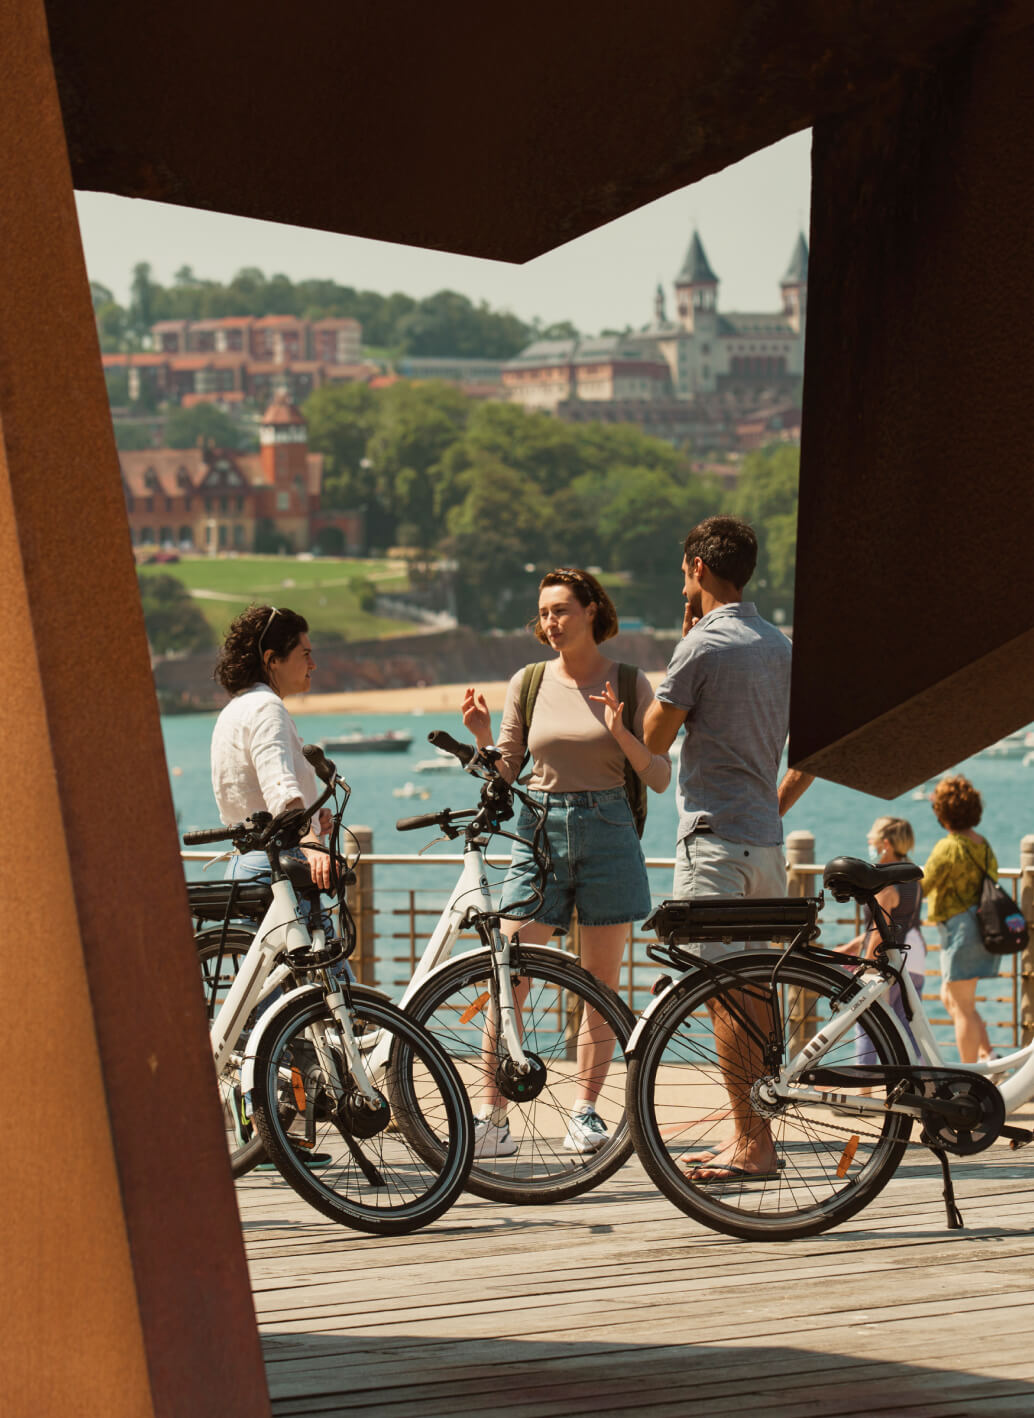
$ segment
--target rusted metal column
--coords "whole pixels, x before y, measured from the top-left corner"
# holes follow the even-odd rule
[[[0,704],[6,807],[0,827],[9,945],[0,955],[0,1029],[16,1069],[5,1091],[5,1162],[0,1171],[0,1209],[7,1220],[1,1360],[4,1411],[13,1415],[103,1413],[128,1418],[269,1414],[268,1398],[217,1098],[171,798],[119,474],[41,0],[10,0],[0,8],[0,514],[0,618],[4,627],[5,679]]]

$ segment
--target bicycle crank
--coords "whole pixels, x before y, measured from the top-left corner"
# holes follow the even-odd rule
[[[924,1130],[924,1142],[959,1156],[973,1155],[989,1147],[1002,1132],[1005,1122],[1005,1108],[1000,1092],[988,1078],[958,1069],[903,1065],[869,1065],[856,1067],[816,1068],[802,1074],[801,1081],[812,1086],[831,1089],[887,1086],[886,1109],[918,1113]],[[842,1105],[850,1106],[850,1096],[840,1099]]]

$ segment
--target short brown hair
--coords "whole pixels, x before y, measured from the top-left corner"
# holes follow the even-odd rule
[[[950,832],[960,832],[974,827],[980,822],[982,814],[982,797],[969,780],[960,775],[946,777],[939,782],[931,799],[931,805],[939,823]]]
[[[684,542],[684,559],[689,562],[699,557],[714,576],[733,585],[738,590],[742,590],[753,574],[756,566],[758,551],[757,538],[752,526],[737,517],[717,515],[706,519],[691,529]]]
[[[539,591],[551,586],[566,586],[585,608],[594,603],[598,610],[593,621],[593,633],[595,641],[599,643],[618,634],[619,624],[616,609],[611,599],[594,575],[584,570],[575,568],[559,568],[546,574],[540,582]],[[538,614],[527,625],[541,643],[548,644],[548,639],[542,629]]]
[[[270,682],[263,660],[264,651],[272,650],[278,659],[286,658],[300,642],[301,635],[308,632],[308,624],[304,617],[287,608],[275,608],[269,605],[252,605],[234,619],[229,628],[216,664],[213,677],[233,696],[257,683]]]

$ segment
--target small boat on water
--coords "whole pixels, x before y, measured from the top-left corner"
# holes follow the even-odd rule
[[[1034,748],[1034,731],[1026,730],[1007,735],[1002,739],[980,751],[980,756],[994,758],[1017,758],[1024,759]]]
[[[392,789],[393,797],[402,799],[417,798],[423,800],[429,799],[431,795],[428,789],[419,787],[410,780],[401,785]]]
[[[458,770],[461,766],[455,756],[442,749],[435,749],[435,758],[422,759],[413,764],[413,771],[421,773]]]
[[[406,752],[412,743],[412,736],[400,730],[389,730],[377,733],[365,734],[360,730],[356,730],[343,736],[321,740],[318,744],[327,755],[356,753],[361,752]]]

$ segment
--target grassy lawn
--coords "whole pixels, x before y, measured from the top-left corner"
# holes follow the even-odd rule
[[[287,606],[306,617],[314,634],[324,631],[340,632],[347,640],[362,640],[409,632],[414,625],[361,612],[353,583],[367,579],[385,591],[404,591],[409,581],[397,562],[330,558],[301,561],[291,557],[246,557],[230,558],[185,557],[177,563],[139,566],[141,576],[165,574],[177,578],[191,591],[196,604],[221,639],[234,615],[253,601]]]

